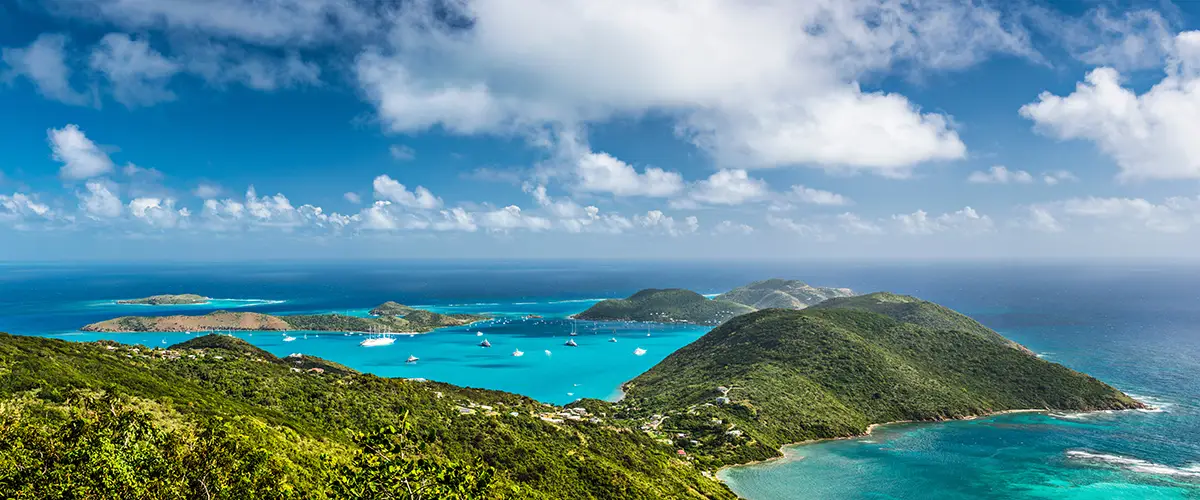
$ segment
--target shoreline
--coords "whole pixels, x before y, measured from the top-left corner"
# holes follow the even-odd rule
[[[723,472],[732,469],[766,464],[788,458],[786,450],[788,448],[814,444],[831,441],[857,439],[871,436],[876,428],[899,424],[934,424],[967,421],[1009,414],[1026,413],[1041,413],[1046,414],[1065,410],[1044,409],[1021,409],[1005,410],[958,418],[942,420],[903,420],[869,424],[865,432],[859,435],[813,439],[783,444],[778,450],[780,455],[775,457],[738,464],[726,465],[719,468],[712,475],[723,482],[727,482],[718,476]],[[1116,410],[1093,410],[1078,413],[1086,413],[1116,411],[1138,411],[1135,408]],[[1139,400],[1135,400],[1143,404],[1147,404]]]

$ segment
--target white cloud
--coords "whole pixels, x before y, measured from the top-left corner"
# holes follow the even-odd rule
[[[431,224],[426,220],[415,215],[402,212],[395,210],[392,201],[380,200],[358,214],[361,221],[361,227],[368,230],[382,231],[405,230],[418,230],[427,229]]]
[[[476,231],[478,227],[474,220],[474,216],[461,207],[456,207],[448,210],[440,211],[444,220],[433,223],[433,228],[440,231],[459,231],[472,232]]]
[[[360,195],[354,192],[347,192],[342,195],[346,201],[353,204],[361,204],[362,200]]]
[[[165,176],[162,172],[152,167],[146,168],[138,166],[132,163],[127,163],[122,169],[122,173],[128,177],[139,178],[146,180],[155,181],[160,180]]]
[[[387,175],[380,175],[373,180],[374,195],[378,199],[390,201],[406,207],[430,210],[440,208],[443,203],[441,199],[435,196],[427,189],[421,186],[416,187],[414,191],[409,191],[405,185],[394,180]]]
[[[995,184],[1001,184],[1016,183],[1027,184],[1033,182],[1033,176],[1025,170],[1009,170],[1005,166],[997,165],[989,168],[989,171],[980,171],[972,172],[968,178],[968,182],[972,183]]]
[[[717,205],[738,205],[750,201],[764,199],[769,193],[769,188],[766,182],[760,179],[750,178],[745,170],[737,169],[727,169],[716,172],[706,179],[696,182],[688,192],[688,200],[699,203]]]
[[[111,192],[106,184],[98,181],[90,181],[85,184],[87,192],[76,193],[80,201],[79,207],[85,216],[94,219],[111,219],[121,216],[124,207],[118,196]]]
[[[702,8],[670,0],[608,3],[600,8],[585,0],[501,0],[442,4],[436,16],[421,2],[400,9],[391,30],[390,45],[363,51],[356,64],[356,77],[388,130],[407,133],[437,127],[458,134],[509,133],[558,124],[572,126],[658,111],[677,119],[678,133],[711,153],[723,165],[745,167],[804,165],[869,171],[901,177],[921,162],[962,158],[966,149],[946,115],[923,111],[902,95],[864,91],[857,82],[890,71],[952,70],[967,67],[997,52],[1036,58],[1023,31],[990,8],[977,4],[937,0],[892,1],[844,0],[729,2],[707,2]],[[447,27],[440,19],[459,16],[472,21],[469,29]]]
[[[795,233],[806,237],[810,237],[818,241],[832,241],[833,237],[825,234],[824,230],[820,225],[809,223],[796,221],[790,218],[782,217],[778,217],[768,214],[766,220],[768,225],[775,228]]]
[[[273,228],[289,231],[307,228],[320,228],[337,230],[362,220],[363,214],[348,216],[336,213],[327,213],[320,207],[307,204],[295,207],[287,197],[281,193],[270,196],[259,196],[255,188],[249,186],[242,201],[231,199],[218,200],[210,199],[205,200],[199,217],[205,228],[220,231]]]
[[[54,159],[62,163],[59,176],[65,180],[80,180],[103,175],[113,171],[114,165],[110,158],[98,147],[74,124],[69,124],[61,129],[51,129],[47,131],[48,139],[52,149]]]
[[[175,99],[175,95],[165,87],[171,77],[180,70],[179,65],[163,56],[152,48],[147,41],[134,39],[127,34],[119,33],[110,33],[102,38],[93,50],[90,59],[90,68],[104,74],[111,85],[114,99],[128,107],[145,106]]]
[[[879,235],[885,232],[881,226],[872,222],[861,219],[858,215],[848,212],[837,215],[836,219],[842,230],[850,234],[863,235]]]
[[[1029,215],[1027,223],[1028,227],[1038,231],[1049,233],[1055,233],[1062,232],[1064,229],[1061,223],[1045,208],[1035,206],[1029,208]]]
[[[202,42],[193,42],[176,49],[178,61],[188,72],[198,75],[210,85],[220,88],[235,83],[260,91],[270,91],[307,85],[314,86],[320,84],[321,69],[317,64],[305,60],[295,51],[282,56],[273,56],[251,51],[239,46],[219,43],[209,40]]]
[[[392,158],[401,161],[407,161],[415,158],[415,151],[411,147],[403,145],[391,145],[389,148],[389,152]]]
[[[1069,199],[1058,204],[1063,214],[1111,221],[1123,224],[1142,225],[1154,231],[1173,233],[1186,231],[1196,219],[1198,205],[1194,200],[1180,197],[1170,198],[1162,204],[1156,204],[1141,198],[1111,198],[1090,197]]]
[[[952,213],[946,213],[936,217],[930,217],[928,213],[922,210],[909,214],[901,214],[893,215],[892,218],[902,232],[910,234],[925,235],[943,232],[952,232],[966,234],[972,234],[991,231],[995,225],[989,216],[981,215],[969,206]]]
[[[203,199],[210,199],[218,196],[224,191],[219,185],[208,183],[201,183],[196,186],[192,192],[197,197]]]
[[[674,218],[665,214],[659,210],[651,210],[642,215],[635,215],[632,220],[633,224],[649,230],[662,232],[672,236],[677,236],[683,234],[697,232],[699,225],[698,218],[691,216],[687,217],[682,224],[678,223]]]
[[[1061,140],[1078,139],[1091,141],[1116,161],[1121,170],[1120,177],[1124,179],[1177,179],[1200,178],[1200,142],[1194,139],[1200,135],[1200,30],[1177,34],[1165,78],[1141,95],[1121,86],[1121,75],[1114,69],[1105,67],[1092,70],[1072,93],[1063,98],[1044,91],[1036,102],[1024,105],[1020,110],[1021,115],[1034,122],[1036,130]]]
[[[640,173],[632,166],[606,153],[596,153],[588,151],[580,156],[576,161],[576,173],[578,177],[575,187],[578,191],[607,193],[619,196],[669,197],[683,190],[683,180],[680,174],[653,167],[647,167]]]
[[[37,220],[46,221],[55,219],[56,214],[48,205],[39,202],[32,196],[18,192],[11,195],[0,194],[0,223],[9,223],[23,229],[27,220]]]
[[[725,220],[713,227],[713,233],[718,235],[733,234],[749,235],[753,233],[755,229],[751,226],[743,223],[737,223],[729,220]]]
[[[3,80],[18,76],[25,77],[33,83],[40,94],[50,99],[73,105],[87,105],[90,100],[86,94],[75,91],[71,84],[71,69],[67,62],[66,46],[68,38],[62,34],[40,34],[29,46],[22,48],[3,48],[0,52],[0,58],[10,69],[3,74]]]
[[[1095,66],[1107,66],[1122,70],[1136,70],[1160,67],[1163,62],[1171,53],[1174,41],[1171,23],[1156,10],[1148,9],[1126,11],[1115,16],[1102,7],[1090,11],[1084,16],[1066,18],[1058,16],[1045,20],[1054,34],[1060,38],[1074,57],[1085,63]]]
[[[479,226],[491,231],[505,232],[516,229],[526,229],[537,231],[549,229],[552,224],[548,219],[524,214],[519,206],[511,205],[501,209],[483,212],[476,214]]]
[[[829,206],[841,206],[848,205],[852,203],[850,199],[842,195],[828,191],[811,188],[801,185],[793,185],[789,193],[789,198],[802,203]]]
[[[1065,182],[1074,182],[1079,180],[1072,172],[1061,170],[1057,171],[1052,171],[1043,173],[1042,178],[1043,182],[1048,185],[1056,185]]]
[[[175,200],[146,197],[132,199],[128,206],[130,214],[136,219],[142,221],[151,226],[159,228],[174,228],[191,215],[187,208],[175,209]]]

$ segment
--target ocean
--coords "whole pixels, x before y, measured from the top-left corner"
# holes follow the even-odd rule
[[[188,334],[85,334],[76,330],[84,324],[126,314],[199,314],[218,309],[279,313],[339,312],[358,315],[387,300],[449,312],[489,313],[496,319],[475,325],[401,338],[389,346],[361,347],[362,337],[324,332],[290,332],[295,341],[284,342],[284,335],[261,332],[234,334],[279,356],[297,352],[318,356],[382,376],[421,378],[518,393],[551,403],[565,403],[581,397],[615,398],[620,385],[706,332],[707,327],[578,322],[566,318],[603,298],[622,297],[644,287],[681,287],[714,294],[756,279],[783,277],[866,292],[884,290],[915,295],[961,311],[1051,360],[1093,375],[1155,406],[1151,411],[1075,414],[1018,413],[960,422],[881,426],[869,437],[787,447],[785,459],[723,470],[720,475],[738,494],[751,499],[856,498],[1200,498],[1200,276],[1200,265],[1179,263],[967,263],[759,262],[386,261],[346,263],[310,262],[178,264],[0,264],[0,331],[81,341],[105,339],[159,346],[187,340]],[[196,293],[218,299],[208,305],[151,307],[115,304],[116,300],[162,293]],[[562,345],[574,327],[579,348]],[[476,345],[484,337],[494,346],[486,349]],[[420,357],[419,363],[404,363],[409,354]]]

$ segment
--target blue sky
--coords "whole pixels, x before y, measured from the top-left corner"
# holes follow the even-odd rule
[[[36,260],[497,257],[694,258],[962,258],[1191,257],[1200,220],[1200,36],[1196,6],[1180,2],[959,2],[936,0],[695,1],[478,0],[387,2],[360,0],[19,0],[0,7],[0,260]]]

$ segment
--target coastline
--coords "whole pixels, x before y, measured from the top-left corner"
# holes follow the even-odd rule
[[[876,428],[884,426],[899,424],[920,423],[932,424],[974,420],[1008,414],[1025,413],[1042,413],[1046,414],[1062,410],[1048,409],[1021,409],[1005,410],[958,418],[939,420],[904,420],[869,424],[865,432],[858,435],[813,439],[783,444],[778,450],[780,455],[775,457],[738,464],[726,465],[717,469],[713,475],[723,482],[727,481],[719,476],[722,472],[732,469],[766,464],[788,458],[786,449],[796,447],[830,441],[836,441],[862,438],[871,436]],[[1138,411],[1134,408],[1118,410],[1095,410],[1083,413],[1115,411]]]

